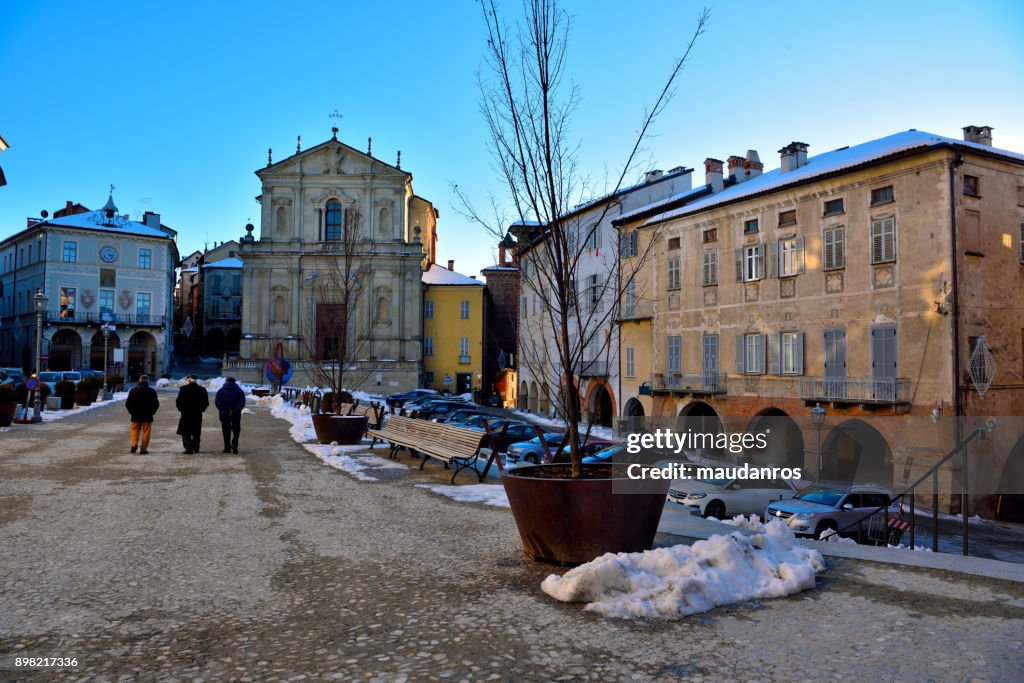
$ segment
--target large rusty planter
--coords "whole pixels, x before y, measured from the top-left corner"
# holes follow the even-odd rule
[[[311,415],[318,442],[322,444],[328,444],[335,443],[347,445],[356,444],[360,442],[367,428],[368,419],[364,416],[348,416],[323,414]]]
[[[656,534],[671,480],[661,480],[640,482],[623,477],[580,479],[530,476],[543,468],[559,468],[568,472],[568,465],[541,465],[508,470],[503,475],[502,480],[522,541],[525,554],[531,559],[567,564],[585,563],[607,552],[639,552],[650,548]],[[584,465],[583,468],[609,468],[605,465]]]
[[[6,427],[10,426],[13,420],[19,406],[16,402],[0,402],[0,427]]]

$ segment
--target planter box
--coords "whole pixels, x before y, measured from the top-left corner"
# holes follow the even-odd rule
[[[571,466],[554,464],[523,467],[505,471],[502,480],[522,541],[524,552],[530,559],[567,564],[578,564],[588,562],[608,552],[641,552],[652,546],[666,499],[671,480],[636,481],[622,476],[612,479],[610,465],[584,465],[584,470],[595,472],[600,468],[607,470],[607,478],[570,479]],[[530,476],[556,472],[565,476]]]
[[[335,443],[347,445],[357,444],[361,441],[367,427],[368,417],[359,415],[348,416],[319,414],[312,416],[313,425],[316,432],[318,443],[327,444]]]
[[[92,389],[76,390],[75,401],[79,406],[88,406],[92,404],[94,398]]]

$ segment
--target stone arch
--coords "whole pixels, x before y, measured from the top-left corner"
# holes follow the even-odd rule
[[[119,337],[116,332],[111,332],[108,339],[104,339],[103,331],[98,331],[92,336],[90,344],[90,355],[89,366],[91,369],[104,371],[109,375],[112,371],[112,350],[121,347],[121,342]],[[110,367],[104,368],[104,353],[106,353]]]
[[[49,347],[49,360],[47,367],[51,370],[69,370],[82,365],[82,340],[77,331],[67,328],[60,328],[52,335]]]
[[[129,341],[127,357],[127,378],[132,381],[136,381],[140,375],[145,374],[153,375],[156,371],[157,365],[156,353],[157,347],[156,340],[150,332],[139,331],[133,334]]]
[[[530,412],[537,413],[539,406],[539,390],[536,381],[532,381],[530,385],[529,398],[527,405]]]
[[[823,440],[821,455],[822,466],[821,477],[847,482],[877,484],[889,488],[893,485],[894,464],[893,455],[889,442],[876,428],[864,420],[854,418],[843,421],[831,430]]]
[[[639,432],[643,430],[645,416],[645,410],[642,403],[636,397],[632,397],[626,401],[623,411],[623,416],[625,417],[627,424],[626,428],[628,432]]]
[[[527,382],[525,380],[521,383],[520,387],[517,406],[519,410],[528,410],[528,404],[529,394]]]
[[[752,465],[776,465],[802,469],[805,465],[805,445],[802,431],[794,419],[784,411],[773,406],[761,411],[752,418],[747,428],[747,433],[756,434],[768,431],[766,436],[767,448],[747,451],[747,456]]]
[[[715,435],[725,432],[724,425],[721,417],[711,405],[702,401],[689,401],[680,411],[681,425],[677,428],[697,434],[710,434]],[[698,452],[704,455],[722,456],[723,450],[716,448],[698,448]]]
[[[1024,435],[1022,435],[1011,450],[1002,470],[994,501],[995,509],[995,519],[1012,522],[1024,522]]]
[[[610,387],[603,380],[592,379],[588,384],[586,403],[590,423],[611,428],[615,410],[614,398]]]

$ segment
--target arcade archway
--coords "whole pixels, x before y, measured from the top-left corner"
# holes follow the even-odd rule
[[[868,423],[859,419],[851,419],[840,424],[831,431],[822,443],[822,478],[833,479],[845,482],[869,483],[891,488],[893,481],[893,458],[890,446],[880,432]]]

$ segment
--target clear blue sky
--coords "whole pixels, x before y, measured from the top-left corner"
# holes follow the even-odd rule
[[[472,1],[363,3],[195,2],[158,3],[7,0],[0,35],[2,77],[0,133],[12,147],[0,156],[9,185],[0,189],[0,237],[22,229],[25,217],[61,208],[68,199],[99,209],[112,182],[119,209],[134,216],[149,208],[178,232],[182,256],[208,243],[240,237],[249,218],[258,224],[260,184],[253,172],[265,165],[268,146],[278,161],[294,152],[298,134],[305,149],[329,138],[332,109],[342,111],[341,139],[361,150],[372,135],[374,155],[392,164],[400,148],[403,168],[414,174],[414,189],[440,209],[438,260],[456,259],[456,269],[471,275],[493,261],[493,240],[455,213],[450,185],[456,183],[482,206],[490,193],[505,196],[486,153],[486,133],[478,112],[475,74],[486,50],[478,5]],[[767,170],[778,166],[777,150],[794,139],[809,143],[811,155],[912,128],[957,138],[967,124],[993,125],[995,146],[1024,152],[1024,3],[1014,1],[890,2],[711,3],[712,19],[644,153],[650,168],[693,167],[702,183],[702,159],[758,150]],[[575,19],[568,70],[583,94],[572,133],[580,140],[582,165],[599,186],[624,158],[643,112],[692,30],[701,3],[653,0],[641,3],[580,0],[564,3]],[[510,1],[507,10],[519,12],[519,0]]]

